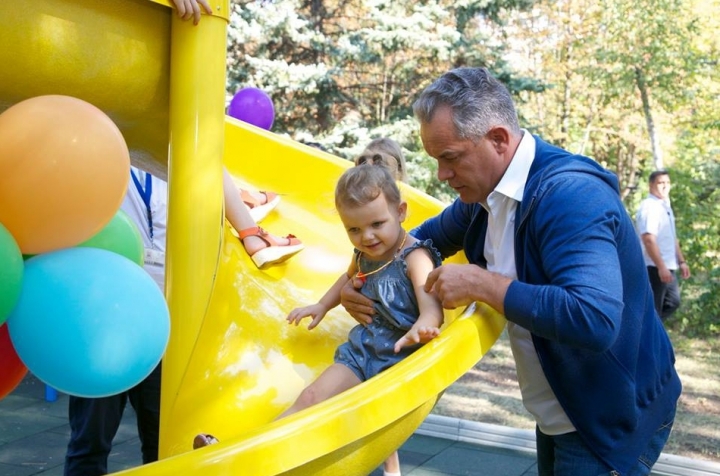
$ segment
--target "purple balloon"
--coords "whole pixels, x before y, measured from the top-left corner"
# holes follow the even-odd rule
[[[240,90],[235,94],[228,107],[228,115],[235,118],[269,131],[274,121],[274,107],[271,99],[265,92],[260,89],[252,87],[247,87]]]

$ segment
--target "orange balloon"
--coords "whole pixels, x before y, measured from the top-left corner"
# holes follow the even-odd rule
[[[13,235],[23,254],[36,254],[76,245],[92,237],[111,220],[120,206],[127,188],[130,164],[129,151],[121,132],[112,120],[102,111],[88,102],[69,96],[49,95],[31,98],[15,104],[0,115],[0,221]]]

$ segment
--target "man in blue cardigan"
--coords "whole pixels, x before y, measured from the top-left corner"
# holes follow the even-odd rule
[[[438,294],[445,308],[456,308],[481,300],[505,315],[524,405],[536,417],[538,475],[647,475],[668,439],[681,389],[671,343],[654,307],[640,244],[631,221],[619,197],[617,177],[591,160],[552,146],[519,127],[513,101],[506,88],[482,68],[461,68],[448,72],[423,91],[413,108],[419,121],[424,148],[438,163],[438,177],[456,190],[460,199],[413,231],[415,238],[430,239],[445,258],[463,249],[471,265],[443,265],[429,274],[425,288]],[[368,319],[372,310],[349,289],[343,291],[343,305],[359,320]]]

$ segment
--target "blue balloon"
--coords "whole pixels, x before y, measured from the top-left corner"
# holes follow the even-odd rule
[[[18,303],[8,318],[10,338],[18,355],[29,370],[45,383],[67,394],[86,397],[101,397],[121,393],[142,381],[159,363],[168,343],[170,324],[168,307],[162,293],[152,278],[139,266],[121,255],[102,249],[78,247],[38,255],[25,262],[23,286]]]

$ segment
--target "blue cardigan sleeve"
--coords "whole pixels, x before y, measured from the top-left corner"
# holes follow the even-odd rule
[[[447,207],[438,215],[427,220],[409,233],[419,240],[431,239],[433,244],[440,253],[443,259],[447,258],[462,250],[466,234],[479,205],[473,205],[465,204],[457,198],[452,204]]]

